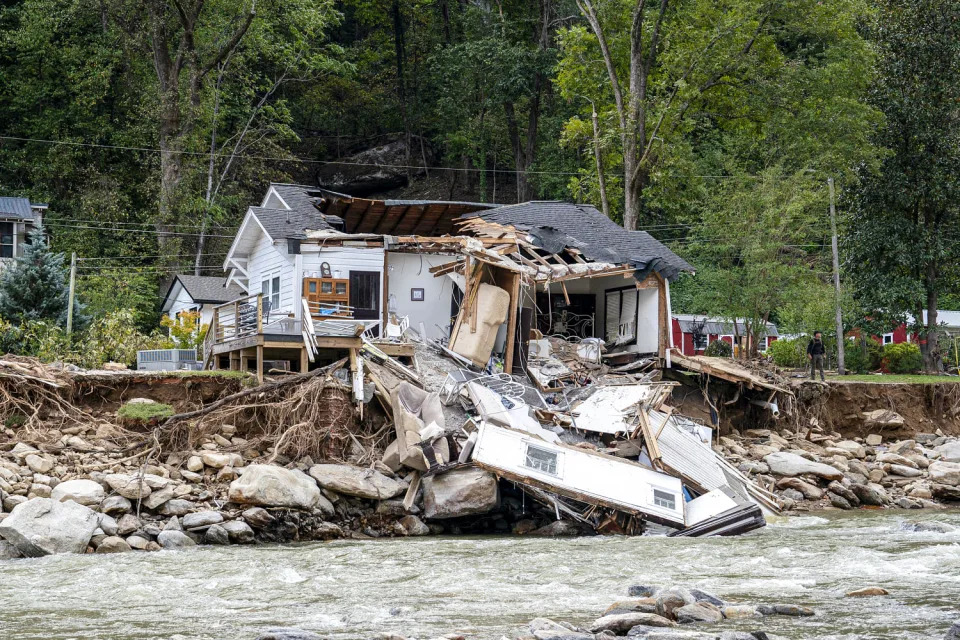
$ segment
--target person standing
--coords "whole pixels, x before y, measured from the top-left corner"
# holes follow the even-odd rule
[[[817,370],[819,369],[821,380],[825,382],[824,365],[825,348],[822,339],[822,332],[816,331],[812,339],[809,343],[807,349],[808,359],[810,360],[811,370],[810,378],[815,379]]]

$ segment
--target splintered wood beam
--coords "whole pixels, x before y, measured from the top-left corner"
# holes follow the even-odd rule
[[[560,283],[565,302],[567,306],[570,306],[571,304],[570,298],[566,287],[565,282],[561,281]]]
[[[464,264],[465,260],[463,259],[458,259],[450,262],[445,263],[438,265],[433,266],[428,268],[428,272],[435,274],[445,273],[451,270],[457,266]]]

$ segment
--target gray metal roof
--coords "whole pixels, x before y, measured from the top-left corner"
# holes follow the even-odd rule
[[[735,331],[734,323],[721,318],[717,318],[702,316],[694,316],[677,314],[675,317],[683,333],[694,333],[695,324],[703,322],[702,332],[706,335],[734,335],[743,333],[746,324],[744,320],[739,318],[735,321],[739,329]],[[777,326],[771,322],[766,322],[766,328],[765,335],[770,336],[778,337],[779,335]]]
[[[480,217],[487,221],[513,226],[528,232],[548,251],[555,252],[566,246],[579,248],[592,261],[634,265],[641,272],[655,271],[671,281],[684,271],[693,273],[694,268],[660,242],[644,231],[628,231],[604,215],[593,206],[556,201],[532,201],[468,214],[464,218]]]
[[[227,287],[225,277],[201,276],[178,274],[171,283],[167,296],[175,283],[179,281],[183,287],[194,301],[200,303],[225,303],[241,297],[245,295],[244,291],[237,285],[232,283]]]
[[[29,198],[20,197],[0,197],[0,216],[7,217],[14,217],[25,220],[34,220],[34,215]]]

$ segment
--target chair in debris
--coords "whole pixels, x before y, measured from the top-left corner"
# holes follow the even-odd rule
[[[391,403],[397,436],[396,449],[400,464],[421,471],[427,471],[434,466],[448,462],[450,458],[449,446],[445,437],[445,420],[439,394],[427,392],[407,382],[402,382],[391,392]]]

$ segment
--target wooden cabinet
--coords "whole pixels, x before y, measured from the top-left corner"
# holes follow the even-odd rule
[[[317,312],[320,306],[328,307],[336,305],[348,307],[350,298],[350,286],[349,279],[333,278],[303,278],[303,296],[308,302],[314,315],[322,315]]]

